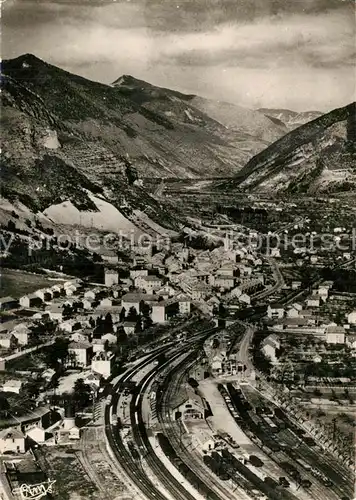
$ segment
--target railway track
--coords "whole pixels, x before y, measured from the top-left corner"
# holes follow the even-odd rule
[[[146,475],[139,460],[135,460],[127,449],[119,432],[118,428],[113,426],[110,421],[110,413],[113,408],[117,408],[119,398],[118,393],[123,387],[125,382],[129,381],[143,368],[149,364],[166,349],[161,349],[158,354],[146,358],[144,362],[130,370],[123,379],[116,384],[113,389],[115,399],[112,403],[112,406],[106,406],[105,411],[105,431],[109,445],[115,457],[129,478],[148,499],[163,500],[168,500],[162,493]]]
[[[334,500],[346,497],[352,499],[352,474],[324,452],[322,461],[320,458],[320,453],[318,453],[305,443],[289,429],[296,427],[288,418],[286,414],[286,419],[287,429],[279,432],[276,436],[277,441],[285,446],[286,449],[290,448],[293,452],[296,458],[308,461],[312,466],[316,466],[333,484],[332,488],[324,487],[306,470],[300,468],[300,472],[309,477],[315,486],[315,492],[318,498],[329,498]],[[260,406],[267,406],[271,404],[268,400],[264,400],[261,394],[259,396]],[[285,457],[283,461],[277,460],[279,465],[284,461],[291,461],[291,456],[286,452],[281,451],[279,454],[284,453]],[[244,395],[247,401],[254,405],[256,404],[256,399]],[[276,456],[271,455],[271,458],[275,460]],[[230,399],[234,400],[232,394]],[[235,406],[238,412],[239,407]],[[292,457],[293,465],[294,461]]]
[[[150,468],[160,482],[171,495],[174,500],[195,500],[194,498],[168,470],[162,464],[155,454],[148,437],[142,414],[142,405],[145,392],[144,391],[145,387],[152,377],[156,375],[157,371],[155,368],[145,376],[137,387],[136,391],[134,392],[130,407],[131,423],[134,439],[140,451],[145,450],[144,458]],[[167,363],[171,363],[174,359],[171,358]],[[180,351],[177,357],[183,355]]]
[[[163,393],[160,407],[157,412],[159,422],[161,423],[162,430],[167,436],[172,443],[173,447],[181,458],[183,462],[187,464],[192,471],[202,480],[204,484],[214,492],[222,499],[230,500],[233,498],[238,498],[241,500],[241,495],[237,497],[232,490],[222,486],[216,476],[212,476],[211,471],[205,465],[202,460],[182,445],[181,436],[181,432],[176,427],[176,422],[173,421],[170,412],[170,407],[169,402],[175,392],[180,385],[186,373],[183,370],[176,378],[176,382],[172,383],[173,378],[172,373],[166,378],[165,385],[169,379],[168,390]]]
[[[164,352],[168,351],[173,347],[169,346],[164,346],[148,357],[141,363],[133,368],[121,379],[117,382],[113,388],[111,405],[105,406],[105,431],[108,443],[116,459],[120,464],[126,474],[135,485],[144,495],[147,499],[162,500],[167,500],[167,494],[162,493],[161,489],[149,478],[143,468],[140,454],[136,458],[129,452],[124,443],[118,428],[112,425],[110,419],[110,414],[113,409],[117,411],[119,399],[119,395],[125,384],[131,380],[146,366],[150,364]],[[159,476],[162,485],[166,487],[170,493],[174,492],[173,500],[194,500],[194,498],[189,496],[182,486],[174,477],[170,477],[168,471],[162,467],[162,463],[155,457],[156,463],[148,455],[144,456],[146,460]],[[131,408],[131,422],[134,435],[138,442],[139,447],[146,443],[142,439],[142,433],[146,431],[142,419],[142,415],[140,416],[134,401],[139,401],[141,408],[142,398],[137,399],[138,394],[135,394],[132,400],[135,406]],[[215,331],[215,327],[198,333],[185,345],[181,347],[177,354],[182,354],[189,346],[194,344],[198,339],[203,338],[211,332]],[[140,387],[147,382],[147,378],[159,371],[155,366],[144,378],[137,390],[140,392]],[[171,358],[166,364],[172,363]],[[175,495],[178,491],[179,496]],[[139,424],[139,433],[137,433]]]

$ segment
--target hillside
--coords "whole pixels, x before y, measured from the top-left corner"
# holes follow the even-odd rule
[[[94,82],[67,72],[43,61],[30,54],[26,54],[15,59],[2,61],[2,109],[1,120],[3,144],[2,169],[2,196],[11,202],[21,202],[34,212],[43,212],[49,205],[57,205],[69,201],[79,210],[98,211],[92,196],[98,196],[117,207],[125,207],[125,214],[137,210],[168,228],[176,228],[180,223],[171,206],[169,211],[148,194],[142,186],[139,178],[192,178],[230,176],[238,172],[250,158],[286,132],[285,127],[257,112],[232,106],[228,126],[200,109],[205,100],[170,90],[156,87],[129,76],[122,76],[112,86]]]
[[[321,116],[324,114],[318,111],[314,111],[296,112],[291,110],[285,109],[261,108],[258,111],[271,118],[283,123],[289,130],[293,130]]]
[[[355,140],[356,125],[355,102],[345,107],[334,110],[294,130],[277,141],[250,160],[237,176],[233,179],[219,184],[219,188],[224,190],[237,188],[244,190],[272,193],[281,192],[287,192],[291,194],[342,191],[355,191],[356,187]]]

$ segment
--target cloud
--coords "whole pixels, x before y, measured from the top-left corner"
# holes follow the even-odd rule
[[[254,0],[249,3],[235,0],[204,0],[210,14],[205,29],[194,29],[196,22],[187,16],[187,12],[195,12],[198,17],[202,1],[189,2],[166,0],[102,2],[96,1],[88,8],[77,0],[70,3],[64,0],[39,4],[29,0],[14,1],[4,16],[4,53],[9,58],[24,52],[32,52],[50,62],[89,78],[109,83],[124,73],[164,86],[256,107],[284,106],[296,109],[316,109],[327,110],[344,104],[353,99],[354,85],[353,57],[354,51],[354,25],[350,13],[341,0],[302,0],[291,2],[287,0]],[[178,3],[184,7],[184,12],[166,22],[165,29],[159,28],[174,5],[177,10]],[[32,13],[32,20],[37,19],[36,29],[29,25],[24,14],[35,8],[36,14]],[[160,19],[154,14],[160,5]],[[19,24],[20,11],[23,22]],[[246,12],[238,17],[237,12]],[[10,49],[10,40],[15,48]]]

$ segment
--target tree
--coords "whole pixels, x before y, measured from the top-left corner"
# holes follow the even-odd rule
[[[83,410],[89,404],[91,397],[92,390],[89,385],[85,384],[83,379],[80,378],[75,381],[73,392],[73,396],[72,398],[77,410]]]
[[[57,370],[59,367],[59,365],[63,365],[68,357],[68,349],[69,341],[61,337],[57,337],[55,340],[55,343],[47,348],[45,360],[47,367]]]
[[[69,366],[75,367],[77,363],[77,357],[75,353],[74,352],[70,352],[68,355],[68,358],[67,358]]]
[[[219,339],[218,338],[214,338],[213,340],[212,347],[213,349],[217,349],[219,347],[220,343]]]
[[[137,320],[138,314],[136,308],[133,306],[132,306],[129,311],[127,318],[128,322],[129,321],[135,322]]]
[[[120,312],[120,322],[124,322],[126,317],[126,311],[125,307],[122,307],[121,311]]]
[[[148,304],[147,304],[142,300],[141,300],[139,308],[140,308],[140,313],[144,316],[149,316],[150,312],[150,308]]]
[[[16,224],[11,220],[9,220],[7,225],[7,229],[12,232],[16,231]]]
[[[104,333],[111,333],[113,330],[113,321],[110,312],[108,312],[105,317],[103,323],[103,329]]]
[[[153,323],[152,319],[148,316],[144,316],[143,319],[143,328],[145,329],[150,328],[153,324]]]
[[[63,309],[63,315],[64,317],[68,317],[72,314],[73,310],[72,311],[72,306],[68,304],[64,304]]]
[[[223,304],[221,302],[219,305],[219,314],[222,318],[223,317],[227,316],[227,311]]]
[[[1,395],[0,398],[0,415],[2,418],[6,418],[10,409],[10,405],[7,399],[4,395]]]
[[[141,318],[139,317],[136,322],[135,329],[135,333],[139,333],[143,331],[142,330]]]
[[[119,345],[126,344],[127,340],[127,335],[124,329],[122,328],[120,328],[117,333],[117,341]]]

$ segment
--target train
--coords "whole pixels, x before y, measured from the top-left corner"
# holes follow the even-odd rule
[[[208,500],[220,500],[220,497],[203,482],[194,472],[188,465],[184,463],[180,457],[177,454],[166,435],[162,433],[159,433],[156,435],[160,446],[167,457],[184,477]]]
[[[279,430],[278,426],[272,421],[270,417],[266,416],[264,417],[262,417],[262,419],[267,425],[269,430],[274,433],[278,432]]]
[[[313,468],[305,461],[303,459],[297,458],[295,461],[305,469],[309,471]]]

